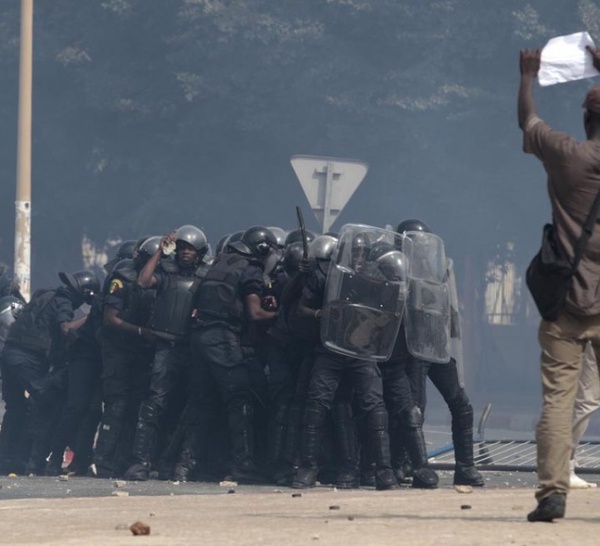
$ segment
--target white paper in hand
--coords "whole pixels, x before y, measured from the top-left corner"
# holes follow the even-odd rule
[[[557,37],[549,40],[541,53],[541,62],[538,79],[540,85],[545,86],[592,77],[599,75],[592,63],[592,56],[586,49],[586,45],[596,48],[588,32],[580,32],[570,35]]]

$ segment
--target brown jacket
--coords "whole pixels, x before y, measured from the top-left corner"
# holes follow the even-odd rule
[[[547,186],[559,243],[566,256],[573,260],[575,246],[582,233],[582,229],[600,187],[600,143],[588,140],[580,142],[566,133],[553,130],[536,115],[531,115],[524,124],[524,152],[533,154],[541,160],[548,175]],[[594,230],[576,272],[574,282],[567,300],[567,311],[577,315],[600,315],[600,220],[597,219]]]

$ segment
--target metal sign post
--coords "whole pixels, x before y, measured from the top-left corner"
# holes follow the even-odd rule
[[[17,165],[15,235],[14,262],[15,280],[19,285],[21,294],[27,301],[30,296],[30,259],[31,255],[30,240],[31,214],[31,137],[32,115],[32,61],[33,39],[33,0],[21,0],[20,70],[19,81],[18,138]]]
[[[291,158],[292,166],[313,211],[321,227],[323,234],[329,230],[368,172],[368,164],[359,160],[303,155],[296,155]]]

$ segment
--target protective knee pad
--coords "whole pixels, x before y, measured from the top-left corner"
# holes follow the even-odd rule
[[[388,415],[386,411],[376,410],[370,412],[367,417],[367,425],[370,430],[375,431],[383,431],[387,430],[388,422]]]
[[[306,428],[320,428],[323,424],[325,420],[326,414],[326,410],[318,404],[312,404],[308,403],[306,407],[304,412],[303,423]]]
[[[418,406],[415,405],[404,411],[401,421],[405,427],[413,429],[422,427],[423,421],[423,417],[421,412]]]
[[[139,420],[149,425],[156,425],[158,420],[159,414],[158,407],[154,403],[146,401],[140,405],[139,416]]]

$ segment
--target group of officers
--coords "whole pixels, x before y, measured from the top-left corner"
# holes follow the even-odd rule
[[[203,230],[187,224],[171,233],[123,243],[106,267],[107,277],[101,282],[92,271],[61,272],[59,288],[38,290],[26,304],[13,283],[0,282],[0,322],[2,389],[5,411],[0,432],[0,473],[55,476],[63,473],[133,480],[164,479],[183,481],[232,479],[241,483],[273,483],[299,488],[313,487],[318,481],[344,488],[371,486],[387,491],[407,482],[418,488],[437,488],[438,476],[429,465],[422,428],[428,376],[441,393],[451,413],[455,461],[454,484],[481,486],[485,484],[473,461],[473,409],[460,382],[452,347],[461,338],[452,263],[444,254],[443,241],[420,220],[403,220],[395,231],[349,223],[338,232],[316,236],[303,228],[287,232],[280,228],[257,226],[222,237],[213,256]],[[63,465],[67,447],[75,454],[69,465]]]

